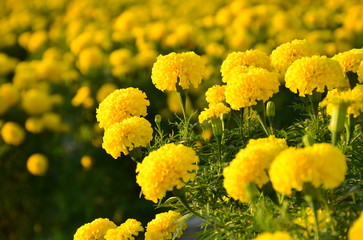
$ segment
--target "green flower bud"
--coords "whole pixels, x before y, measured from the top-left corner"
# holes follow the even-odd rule
[[[314,139],[308,134],[307,134],[303,136],[302,141],[305,147],[312,146],[314,143]]]
[[[266,116],[269,118],[274,118],[275,116],[275,105],[273,101],[268,101],[266,107]]]

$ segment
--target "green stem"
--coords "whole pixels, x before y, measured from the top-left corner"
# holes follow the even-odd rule
[[[182,111],[184,119],[185,121],[186,119],[186,112],[185,108],[186,100],[186,95],[184,91],[177,91],[177,94],[179,102],[181,106]]]
[[[251,107],[257,112],[257,117],[264,131],[267,135],[267,136],[271,135],[267,127],[266,120],[265,107],[263,101],[259,101],[256,103],[258,104]]]
[[[314,90],[312,94],[313,95],[308,95],[308,99],[310,103],[311,109],[312,117],[317,118],[319,113],[318,109],[320,101],[321,101],[322,93],[318,92],[317,92]]]
[[[346,143],[349,145],[351,141],[353,134],[355,126],[355,119],[353,115],[351,114],[350,113],[346,120],[345,124],[346,132]]]
[[[314,223],[314,230],[315,234],[314,236],[314,240],[320,240],[320,234],[319,227],[318,214],[317,207],[316,205],[319,198],[319,189],[315,188],[312,184],[307,182],[303,184],[303,189],[305,193],[305,201],[307,202],[313,213]]]

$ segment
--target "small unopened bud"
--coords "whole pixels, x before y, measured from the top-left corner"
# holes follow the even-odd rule
[[[275,105],[273,101],[268,101],[266,107],[266,116],[269,118],[274,118],[275,116]]]
[[[314,139],[308,134],[307,134],[303,136],[302,141],[305,147],[312,146],[314,143]]]
[[[211,123],[214,136],[218,137],[222,136],[223,132],[222,122],[220,118],[212,118]]]
[[[157,114],[154,119],[155,122],[158,126],[161,122],[161,116],[158,114]]]
[[[347,109],[349,105],[349,104],[344,103],[341,103],[334,105],[332,109],[331,120],[330,119],[329,129],[330,131],[336,133],[340,133],[344,130],[346,117],[347,113]]]

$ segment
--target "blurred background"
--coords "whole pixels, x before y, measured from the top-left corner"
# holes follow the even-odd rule
[[[259,49],[269,54],[280,44],[296,39],[304,39],[313,44],[323,54],[330,56],[354,48],[361,48],[363,44],[363,3],[359,0],[234,0],[216,0],[206,3],[201,0],[187,1],[165,0],[1,0],[0,5],[0,239],[49,239],[56,240],[71,239],[78,227],[99,217],[108,218],[119,224],[130,218],[137,218],[144,225],[155,216],[154,204],[139,197],[140,189],[135,182],[135,164],[127,155],[115,160],[101,148],[103,131],[98,127],[95,116],[97,105],[112,91],[119,88],[136,87],[145,92],[150,102],[147,119],[153,123],[154,115],[162,115],[164,125],[181,111],[177,98],[173,93],[163,93],[153,86],[150,78],[152,66],[158,55],[173,52],[193,51],[202,56],[206,65],[206,73],[201,88],[189,90],[188,111],[202,110],[206,106],[204,93],[210,86],[221,83],[219,67],[229,52]],[[276,99],[278,105],[283,105],[287,98]]]

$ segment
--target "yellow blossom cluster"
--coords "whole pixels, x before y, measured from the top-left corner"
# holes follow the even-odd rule
[[[257,237],[252,240],[293,240],[289,233],[285,232],[276,232],[274,233],[263,233],[261,234]]]
[[[138,237],[139,232],[145,231],[143,227],[142,227],[140,222],[134,219],[129,219],[116,228],[112,228],[107,231],[105,235],[105,240],[134,240],[137,235]]]

